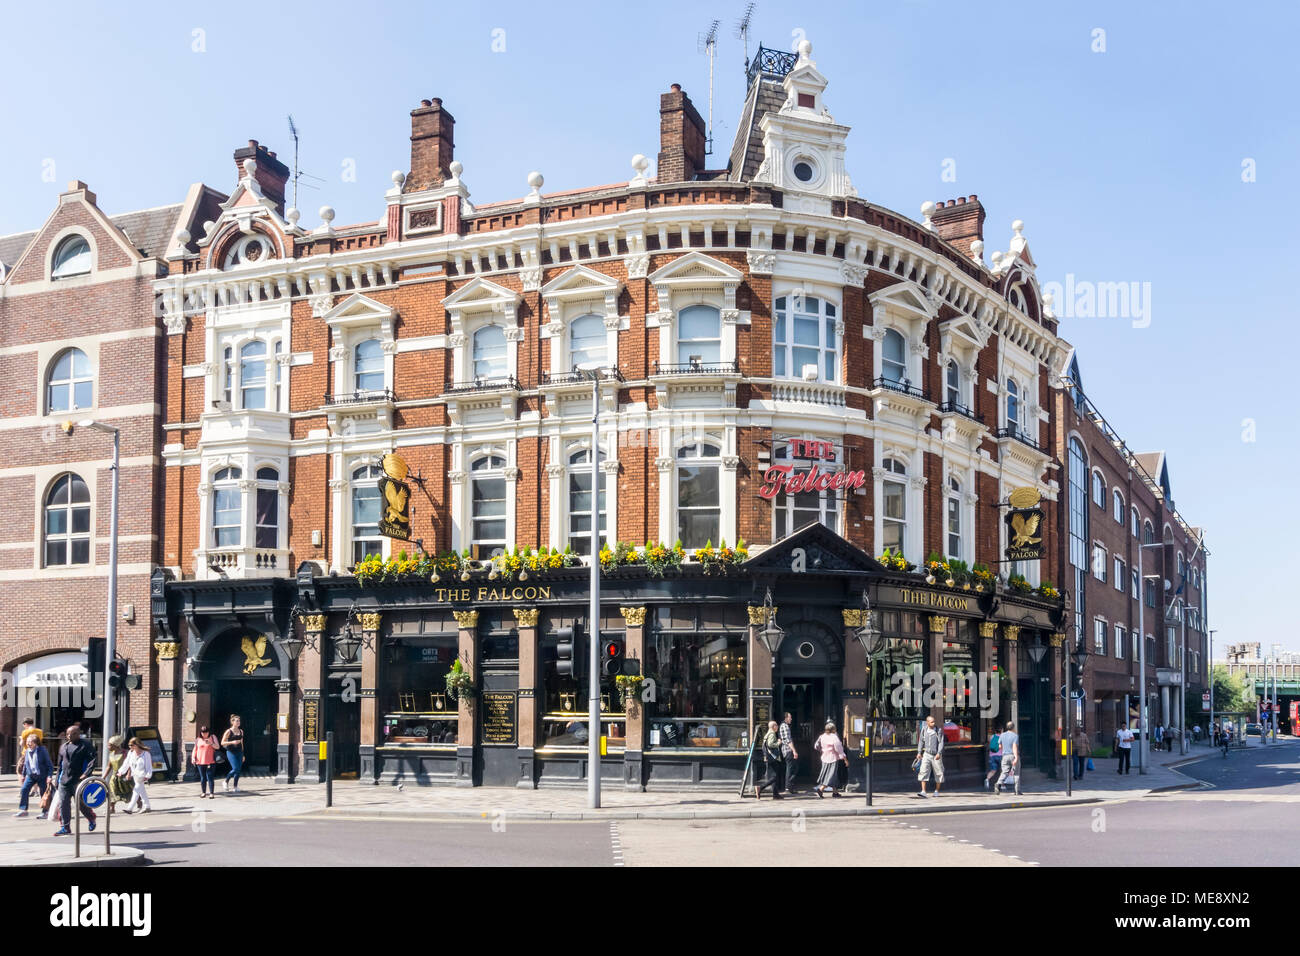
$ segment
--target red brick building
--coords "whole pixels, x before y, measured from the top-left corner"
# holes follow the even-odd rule
[[[0,531],[0,574],[7,612],[0,623],[0,665],[6,697],[0,711],[0,751],[8,768],[13,752],[13,736],[23,717],[32,717],[48,735],[85,715],[86,647],[90,638],[106,636],[113,437],[75,424],[90,418],[121,430],[121,495],[118,651],[145,683],[123,707],[119,725],[154,723],[157,705],[149,611],[149,577],[160,561],[162,413],[161,392],[166,360],[162,324],[155,316],[153,282],[166,274],[166,253],[185,217],[197,215],[206,193],[197,186],[185,202],[111,217],[104,214],[85,183],[72,182],[39,230],[0,238],[0,379],[5,385],[0,403],[0,496],[6,520]],[[88,722],[98,741],[99,720]]]
[[[283,779],[316,774],[316,740],[333,728],[342,767],[367,779],[535,784],[578,781],[586,767],[572,727],[573,688],[555,677],[556,628],[585,618],[581,569],[534,574],[530,585],[500,555],[520,547],[586,550],[594,509],[609,542],[681,544],[687,560],[662,580],[635,563],[608,596],[604,625],[665,693],[652,707],[608,713],[614,772],[630,786],[734,780],[752,724],[775,707],[797,710],[801,726],[889,711],[887,676],[924,659],[932,670],[1002,669],[1015,711],[1020,640],[1052,645],[1047,667],[1059,666],[1059,607],[1036,560],[1003,569],[1005,500],[1016,487],[1042,498],[1041,543],[1049,555],[1060,545],[1050,390],[1061,347],[1019,221],[1005,251],[984,262],[984,209],[975,196],[923,206],[919,223],[858,197],[846,169],[845,136],[822,99],[828,84],[805,48],[798,56],[765,49],[756,61],[735,145],[710,169],[700,116],[679,86],[661,96],[657,177],[638,154],[630,181],[550,195],[534,172],[524,198],[475,205],[455,151],[454,118],[438,99],[413,109],[409,171],[395,173],[381,221],[339,227],[327,206],[313,227],[283,201],[288,168],[256,142],[236,152],[237,184],[206,223],[178,235],[157,290],[166,326],[162,579],[152,609],[161,642],[180,651],[160,668],[160,725],[179,748],[199,721],[221,725],[238,710],[250,729],[250,759]],[[359,561],[418,550],[379,533],[389,453],[401,458],[410,489],[410,537],[457,566],[389,589],[352,576]],[[887,549],[915,567],[932,555],[1024,574],[1023,592],[959,577],[951,587],[873,560]],[[853,629],[866,587],[896,651],[870,687]],[[970,771],[982,767],[981,743],[995,718],[974,715],[951,695],[927,709],[947,719]],[[457,656],[501,714],[485,724],[487,699],[457,707],[442,695],[442,677]],[[696,548],[746,541],[752,563],[726,576],[709,573]],[[769,586],[783,627],[804,637],[771,651],[757,637]],[[902,769],[917,712],[876,724]],[[597,386],[601,440],[591,448],[592,364],[616,369]],[[825,478],[802,492],[774,480],[816,467]],[[1056,712],[1044,701],[1032,733],[1046,740]]]
[[[1134,453],[1111,426],[1085,391],[1079,357],[1068,350],[1059,391],[1055,394],[1054,442],[1065,465],[1059,535],[1065,546],[1059,551],[1057,576],[1071,592],[1074,627],[1091,655],[1084,673],[1087,705],[1078,707],[1086,729],[1099,744],[1109,744],[1116,728],[1128,719],[1137,725],[1142,688],[1139,639],[1145,634],[1145,691],[1151,728],[1208,725],[1208,711],[1201,717],[1201,692],[1208,687],[1207,550],[1203,532],[1187,523],[1175,507],[1165,453]],[[1185,723],[1180,695],[1184,686],[1192,723]]]

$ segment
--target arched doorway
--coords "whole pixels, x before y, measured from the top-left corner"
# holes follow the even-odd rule
[[[278,699],[276,682],[282,674],[279,654],[271,638],[249,628],[236,628],[219,635],[204,649],[203,658],[206,674],[211,682],[211,729],[219,738],[230,725],[231,715],[240,715],[245,737],[245,762],[249,772],[276,774],[278,731],[277,729]]]
[[[799,777],[806,786],[819,770],[820,759],[813,749],[813,742],[820,735],[827,720],[834,721],[843,736],[841,696],[844,660],[842,639],[823,623],[811,620],[803,620],[788,624],[780,652],[774,686],[777,690],[777,704],[773,715],[779,722],[787,711],[793,716],[792,736],[799,755]]]

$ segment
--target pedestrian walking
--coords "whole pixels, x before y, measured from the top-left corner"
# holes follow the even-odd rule
[[[1073,779],[1082,781],[1086,765],[1091,755],[1091,746],[1088,736],[1082,727],[1077,727],[1073,734],[1071,744],[1073,755]]]
[[[1020,762],[1019,737],[1014,728],[1015,724],[1009,721],[1001,735],[1001,749],[1002,753],[1000,774],[994,786],[995,793],[1001,794],[1003,785],[1011,778],[1017,794],[1020,794]]]
[[[988,765],[984,783],[986,790],[991,789],[992,781],[1000,771],[1002,751],[1001,746],[1001,736],[1000,732],[995,732],[990,739],[988,751]]]
[[[82,737],[79,723],[74,723],[65,731],[65,741],[60,748],[58,760],[59,782],[59,808],[60,828],[53,834],[58,836],[71,834],[73,800],[77,786],[84,779],[92,775],[95,768],[95,751],[89,742]],[[96,827],[96,814],[88,807],[82,806],[81,810],[88,819],[90,832]]]
[[[793,719],[791,712],[785,712],[783,721],[778,728],[781,752],[783,757],[784,771],[783,790],[787,793],[793,795],[795,791],[793,786],[798,767],[798,754],[794,744],[792,735]]]
[[[1165,733],[1164,727],[1162,723],[1158,723],[1153,732],[1153,738],[1156,750],[1163,749],[1163,745]]]
[[[783,765],[777,721],[773,720],[768,723],[768,730],[764,736],[762,744],[766,773],[763,781],[756,784],[755,793],[756,799],[760,799],[764,787],[770,788],[773,799],[781,799],[780,786],[780,778]]]
[[[1115,752],[1118,763],[1117,773],[1128,774],[1131,768],[1131,750],[1135,735],[1129,726],[1127,721],[1115,732]]]
[[[200,785],[200,798],[214,799],[216,754],[219,745],[216,736],[211,734],[207,725],[201,725],[198,730],[189,760],[198,773]]]
[[[21,777],[24,773],[23,764],[26,755],[28,739],[34,736],[38,744],[43,742],[43,732],[36,728],[33,718],[24,718],[22,722],[23,728],[19,735],[18,754],[16,769],[17,775]]]
[[[137,737],[132,737],[128,742],[128,749],[118,773],[119,777],[128,774],[134,785],[131,797],[123,812],[132,813],[137,804],[142,806],[141,812],[151,812],[151,805],[146,786],[152,774],[152,757]]]
[[[109,765],[106,773],[110,800],[114,804],[131,800],[134,782],[119,773],[124,762],[126,754],[122,735],[115,734],[108,739],[109,755]]]
[[[50,784],[54,769],[47,750],[41,743],[39,734],[31,734],[23,738],[25,748],[19,766],[22,781],[19,797],[19,807],[14,817],[21,818],[28,816],[29,798],[34,788],[38,799],[42,797]],[[46,813],[42,810],[37,818],[44,818]]]
[[[932,773],[935,781],[935,797],[939,795],[941,785],[944,779],[944,771],[942,759],[946,739],[941,728],[937,727],[934,715],[928,715],[918,741],[917,757],[915,763],[918,769],[918,781],[920,785],[920,797],[927,797],[926,785]]]
[[[814,748],[821,756],[821,769],[814,789],[819,798],[823,798],[825,789],[830,786],[834,798],[842,795],[838,787],[838,778],[839,766],[841,762],[847,767],[848,759],[842,742],[836,732],[836,725],[829,721],[825,725],[823,733],[814,744]]]
[[[231,715],[231,726],[224,733],[220,742],[230,764],[230,769],[223,781],[223,791],[230,791],[239,792],[239,783],[244,757],[244,733],[241,726],[241,719],[239,715]]]

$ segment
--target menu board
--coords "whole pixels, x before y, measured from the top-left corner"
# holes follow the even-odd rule
[[[316,699],[304,699],[303,703],[304,711],[304,742],[317,742],[319,738],[319,713],[320,701]]]
[[[484,692],[480,694],[482,717],[482,742],[486,745],[515,745],[517,740],[517,700],[516,691],[508,692]]]

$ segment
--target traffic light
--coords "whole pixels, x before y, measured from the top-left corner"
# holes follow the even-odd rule
[[[90,687],[98,687],[104,671],[106,654],[106,638],[92,638],[88,638],[88,645],[80,650],[87,655],[87,672],[90,677]]]
[[[557,660],[556,667],[558,676],[571,678],[580,683],[586,671],[586,663],[585,642],[574,626],[557,629],[554,633],[557,638]]]
[[[623,673],[623,663],[624,645],[622,639],[608,639],[603,642],[602,649],[602,675],[610,677]]]
[[[115,690],[120,690],[124,687],[127,676],[127,661],[116,657],[109,665],[108,685]]]

